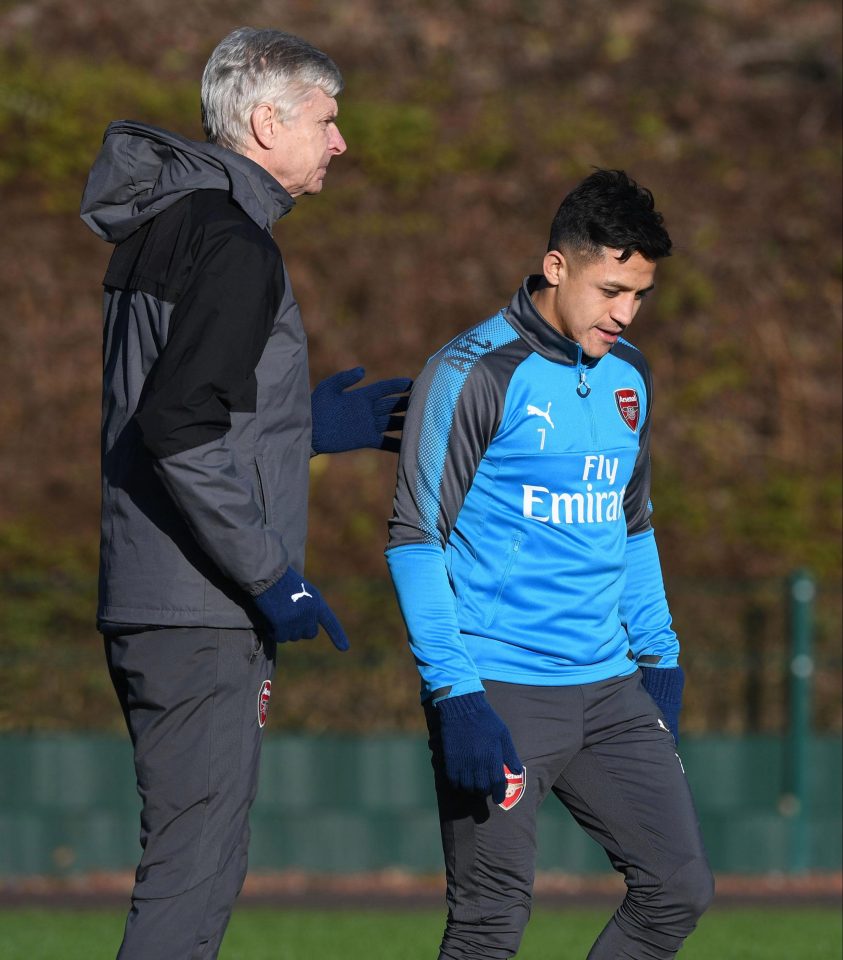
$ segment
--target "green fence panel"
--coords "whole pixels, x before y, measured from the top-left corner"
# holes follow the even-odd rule
[[[395,867],[418,872],[439,872],[442,866],[435,801],[427,746],[423,737],[404,735],[362,737],[270,736],[264,746],[260,786],[252,817],[251,865],[255,869],[350,873]],[[0,737],[0,877],[132,869],[138,858],[139,801],[135,790],[130,745],[122,738],[102,736],[5,736]],[[840,870],[843,862],[841,738],[816,736],[810,740],[810,817],[806,839],[782,800],[786,741],[773,736],[684,738],[681,755],[695,798],[711,861],[716,871],[744,873],[786,872],[795,861],[813,870]],[[539,869],[579,873],[605,871],[608,863],[601,848],[579,829],[567,811],[551,795],[539,813]],[[808,846],[793,858],[795,842]]]

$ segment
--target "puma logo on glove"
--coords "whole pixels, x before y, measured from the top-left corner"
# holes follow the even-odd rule
[[[324,628],[335,647],[342,652],[349,648],[348,638],[336,617],[317,589],[292,568],[288,569],[278,581],[253,599],[263,624],[261,625],[271,639],[278,643],[291,642],[317,637],[320,625]]]

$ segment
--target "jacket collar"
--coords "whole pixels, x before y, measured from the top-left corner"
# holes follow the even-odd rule
[[[515,292],[509,305],[504,312],[507,320],[523,340],[527,342],[533,351],[553,362],[571,366],[594,367],[599,360],[583,354],[578,344],[561,333],[549,324],[535,306],[531,296],[543,279],[540,275],[532,275],[525,278],[519,289]]]
[[[270,231],[275,223],[295,207],[295,200],[275,178],[256,162],[242,155],[215,144],[204,143],[200,145],[210,157],[217,157],[227,172],[231,185],[231,197],[260,226]]]

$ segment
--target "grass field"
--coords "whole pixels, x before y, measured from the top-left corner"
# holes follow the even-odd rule
[[[432,960],[442,928],[442,911],[291,910],[241,907],[234,915],[219,960]],[[712,908],[680,953],[682,960],[840,960],[843,943],[843,925],[838,908],[778,907],[763,908]],[[0,912],[0,960],[113,960],[121,938],[123,912],[20,909]],[[517,960],[582,960],[607,917],[608,910],[586,909],[553,910],[536,908]]]

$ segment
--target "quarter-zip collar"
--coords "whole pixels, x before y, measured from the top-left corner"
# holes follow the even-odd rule
[[[543,278],[539,274],[526,277],[504,312],[506,319],[519,335],[536,353],[553,362],[575,367],[590,368],[596,366],[600,358],[592,358],[584,354],[579,344],[565,336],[548,323],[535,306],[531,295],[538,287]]]

